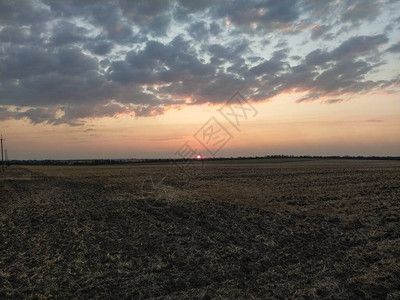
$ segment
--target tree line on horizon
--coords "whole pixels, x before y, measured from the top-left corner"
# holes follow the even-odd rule
[[[150,158],[146,159],[75,159],[59,160],[55,159],[33,160],[13,160],[7,161],[8,165],[80,165],[96,165],[119,164],[155,163],[181,162],[193,160],[200,160],[196,158],[177,159],[163,158]],[[400,160],[400,157],[396,156],[351,156],[347,155],[343,156],[333,155],[335,156],[310,155],[267,155],[263,156],[259,156],[217,157],[210,157],[202,158],[203,161],[219,161],[240,160],[285,159],[346,159],[369,160]]]

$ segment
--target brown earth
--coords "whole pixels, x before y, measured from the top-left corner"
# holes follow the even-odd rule
[[[400,162],[319,160],[277,163],[209,165],[192,178],[179,176],[170,165],[84,166],[12,166],[0,175],[0,298],[104,298],[214,299],[305,298],[400,299]]]

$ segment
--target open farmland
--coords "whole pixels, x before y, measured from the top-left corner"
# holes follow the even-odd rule
[[[241,163],[209,164],[193,178],[177,176],[168,165],[68,166],[13,166],[0,174],[0,298],[112,298],[207,299],[305,298],[400,299],[400,161],[309,160],[251,164]]]

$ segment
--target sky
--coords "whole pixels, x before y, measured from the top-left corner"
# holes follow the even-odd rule
[[[67,0],[61,1],[0,1],[0,127],[10,159],[147,158],[175,158],[196,156],[199,152],[203,157],[285,155],[355,155],[400,156],[400,1],[394,0],[279,0],[211,1],[207,0],[89,1]]]

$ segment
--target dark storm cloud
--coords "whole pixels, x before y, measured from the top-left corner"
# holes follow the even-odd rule
[[[395,5],[390,1],[380,5],[377,1],[322,1],[312,0],[222,1],[200,0],[181,1],[165,0],[139,1],[88,1],[69,0],[59,1],[16,1],[0,0],[0,7],[0,80],[0,93],[1,97],[0,120],[26,119],[34,124],[45,123],[56,125],[63,124],[74,126],[83,125],[86,118],[113,117],[120,115],[152,116],[164,113],[169,107],[209,103],[221,103],[234,91],[239,90],[255,101],[265,101],[283,92],[307,92],[299,102],[322,100],[326,104],[341,103],[347,94],[368,92],[380,89],[391,89],[399,86],[399,77],[373,81],[367,78],[384,63],[381,53],[389,57],[399,52],[399,44],[389,40],[390,31],[363,35],[351,33],[351,29],[363,23],[367,24],[379,17],[383,5]],[[302,33],[307,40],[302,49],[296,50],[291,38]],[[335,35],[341,42],[337,44],[323,44]],[[317,47],[313,41],[317,41],[322,45]],[[345,34],[344,25],[349,31]]]

